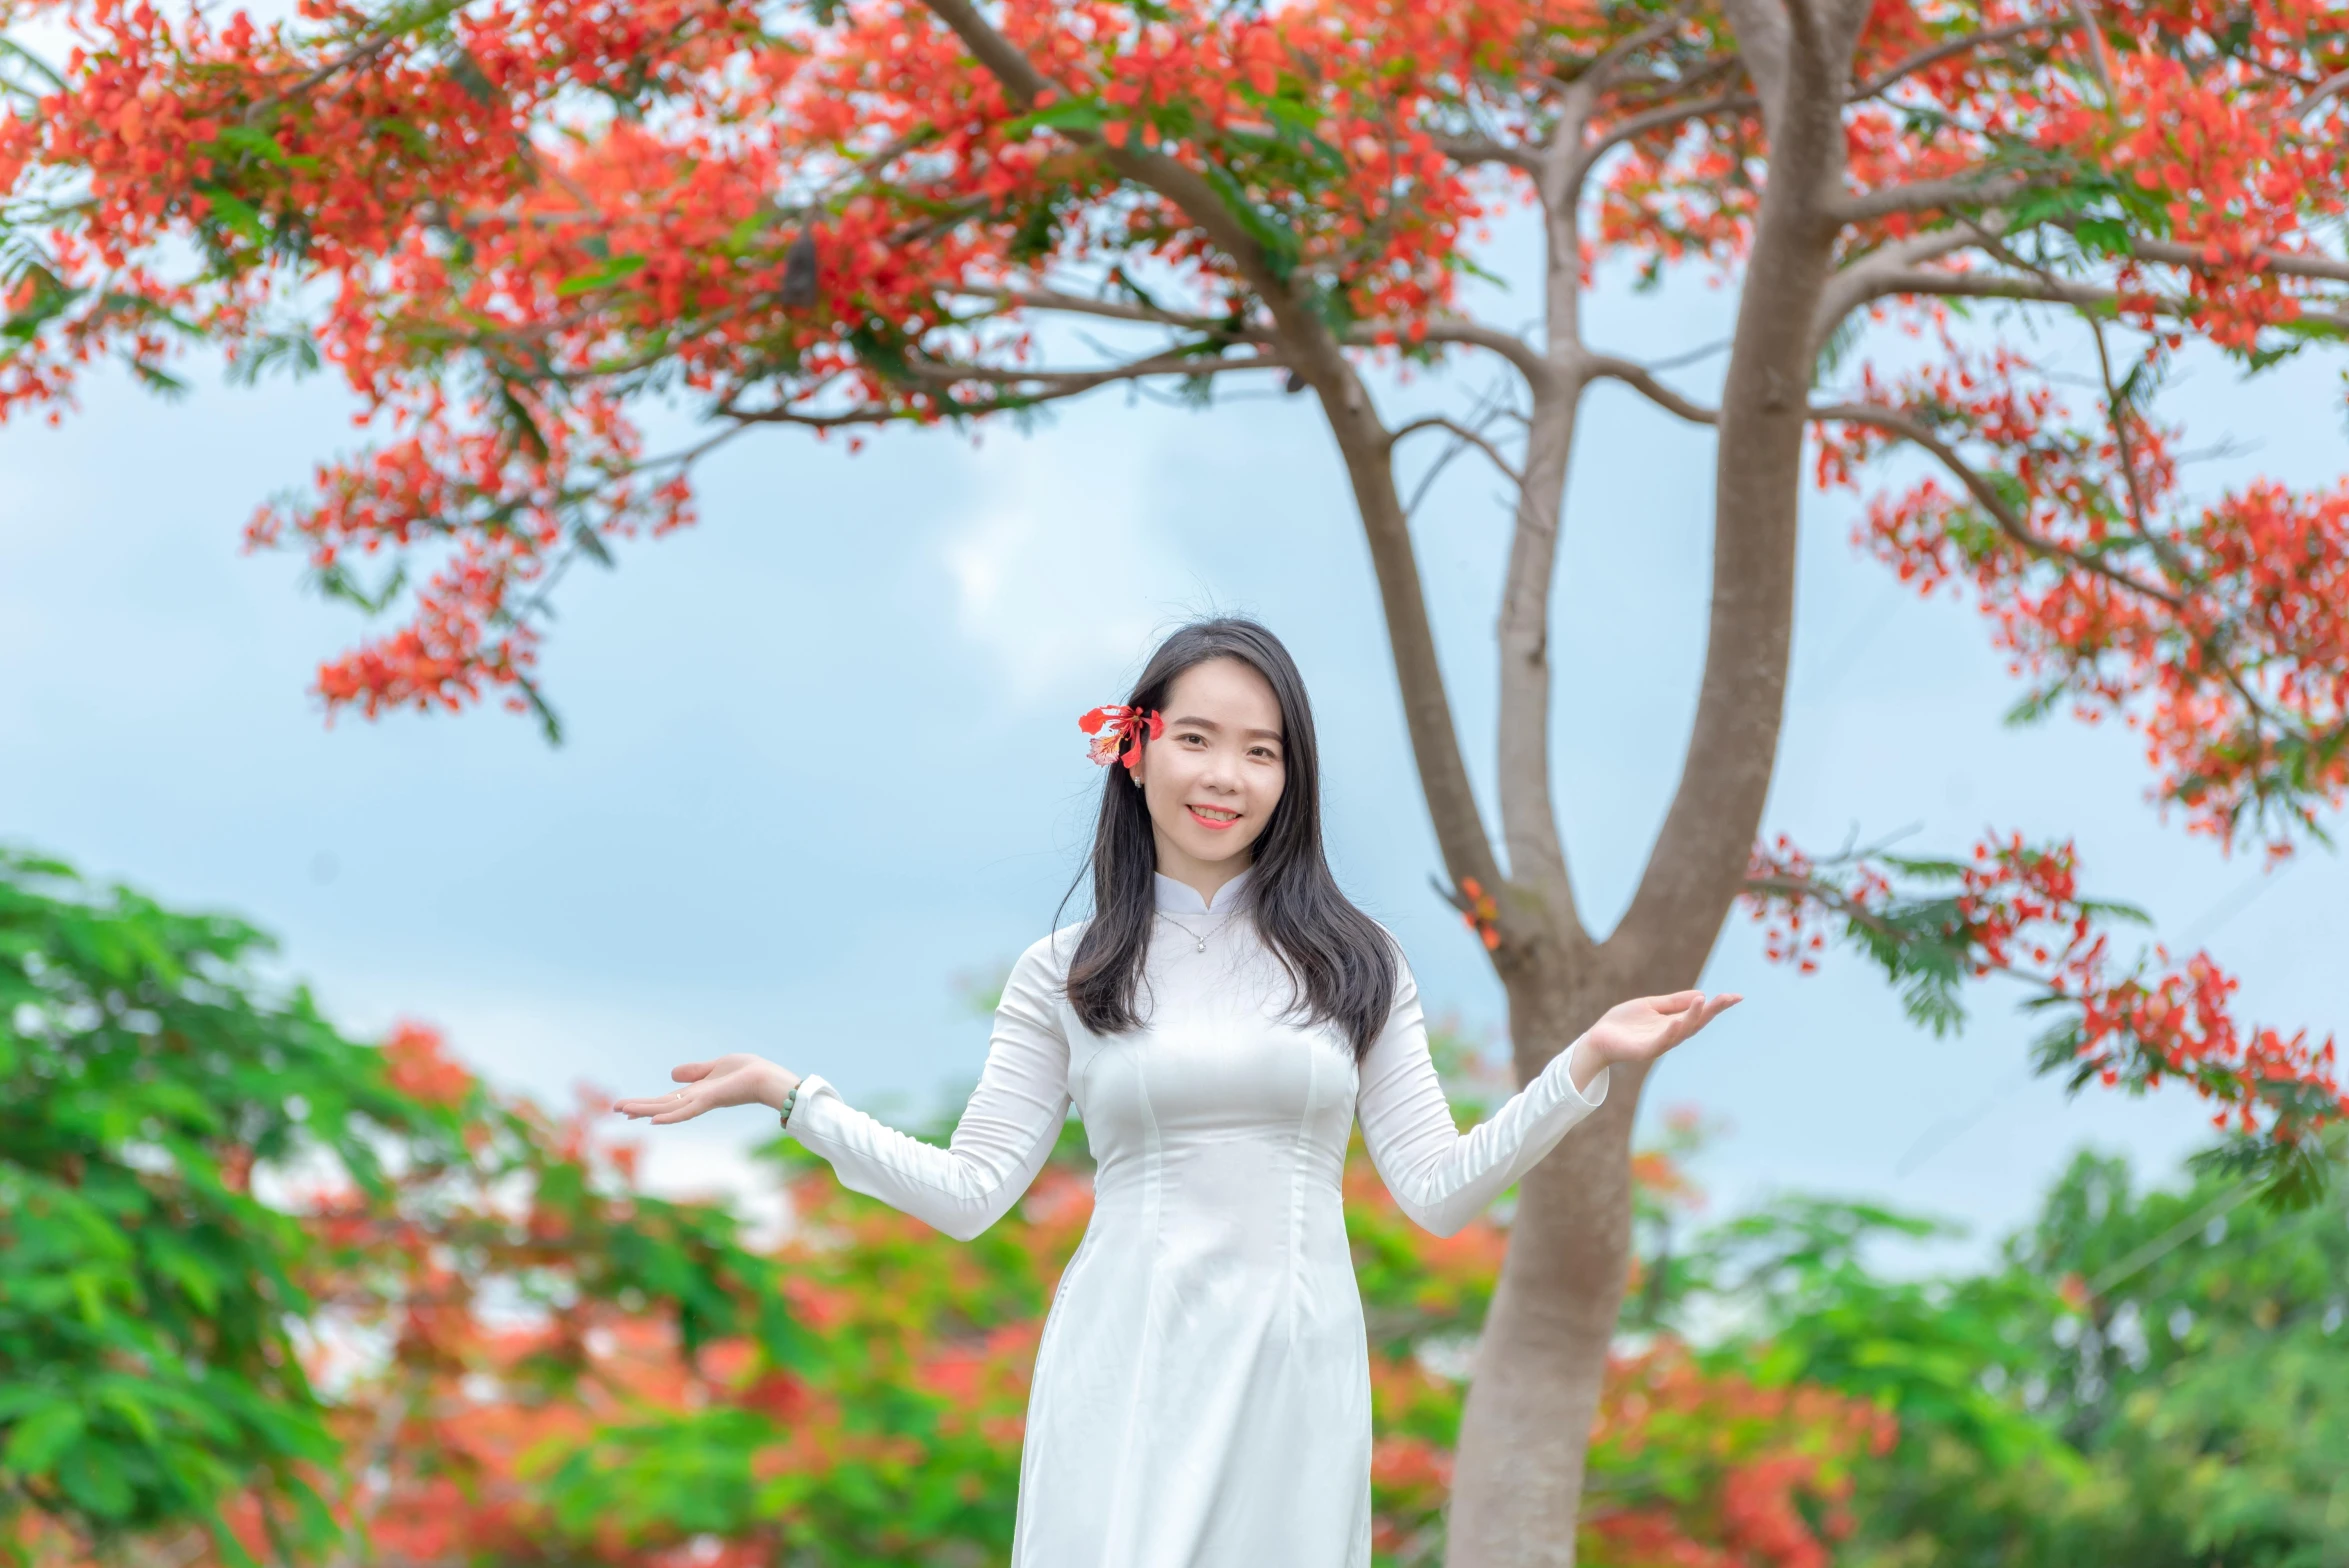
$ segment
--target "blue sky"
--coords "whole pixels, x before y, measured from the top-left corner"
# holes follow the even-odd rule
[[[294,559],[239,552],[250,508],[353,439],[347,400],[325,379],[236,391],[201,369],[193,397],[167,405],[102,376],[65,427],[0,429],[0,831],[177,902],[235,909],[282,936],[285,962],[354,1030],[420,1016],[498,1080],[559,1100],[582,1078],[619,1093],[657,1089],[674,1061],[747,1049],[829,1077],[874,1109],[922,1105],[976,1074],[987,1031],[959,1000],[954,976],[1000,965],[1046,928],[1078,862],[1099,773],[1085,762],[1076,713],[1118,694],[1159,630],[1205,609],[1257,613],[1290,642],[1312,685],[1327,759],[1330,843],[1344,885],[1403,936],[1425,993],[1497,1039],[1501,1000],[1473,940],[1427,889],[1437,859],[1411,767],[1369,571],[1333,450],[1308,400],[1257,395],[1200,415],[1107,393],[1027,433],[896,433],[856,457],[785,434],[735,443],[704,471],[702,524],[567,585],[543,669],[572,736],[559,750],[504,713],[325,723],[305,691],[314,665],[361,634],[353,613],[303,596]],[[1985,825],[2080,837],[2092,889],[2139,903],[2242,974],[2252,1015],[2327,1030],[2349,1025],[2341,862],[2319,850],[2273,878],[2160,821],[2129,737],[2064,721],[2013,731],[1998,718],[2019,693],[1970,606],[1919,601],[1851,548],[1852,498],[1808,501],[1792,693],[1769,825],[1821,846],[1913,828],[1917,848],[1962,848]],[[2067,1097],[2022,1069],[2030,1027],[1989,991],[1962,1037],[1932,1040],[1848,954],[1807,980],[1763,964],[1753,927],[1734,916],[1704,980],[1751,999],[1658,1073],[1648,1109],[1693,1101],[1727,1126],[1698,1169],[1719,1212],[1785,1187],[1869,1195],[1993,1228],[2021,1218],[2047,1176],[2084,1142],[2168,1166],[2207,1126],[2190,1098]],[[1581,432],[1556,614],[1558,780],[1578,893],[1603,928],[1624,906],[1676,778],[1702,653],[1711,440],[1603,387]],[[1460,462],[1425,507],[1418,535],[1453,696],[1480,775],[1492,752],[1493,620],[1507,520],[1491,482]],[[2250,386],[2199,362],[2182,393],[2197,444],[2227,435],[2254,449],[2202,477],[2263,470],[2310,483],[2345,466],[2339,383],[2313,364]],[[1645,295],[1607,288],[1592,312],[1601,345],[1655,359],[1721,336],[1733,298],[1697,279]],[[771,1124],[748,1109],[653,1133],[652,1174],[679,1190],[750,1182],[739,1153]]]

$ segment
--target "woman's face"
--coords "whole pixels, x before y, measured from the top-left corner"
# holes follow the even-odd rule
[[[1179,880],[1222,882],[1248,864],[1250,852],[1281,796],[1285,783],[1285,756],[1280,709],[1271,685],[1250,665],[1233,657],[1217,657],[1193,666],[1172,681],[1163,708],[1164,734],[1145,745],[1137,772],[1153,824],[1160,871]]]

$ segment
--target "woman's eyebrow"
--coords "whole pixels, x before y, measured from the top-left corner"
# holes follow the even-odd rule
[[[1165,721],[1172,726],[1187,726],[1220,732],[1223,726],[1212,720],[1194,716],[1184,716]],[[1263,738],[1278,742],[1283,738],[1278,730],[1250,729],[1241,732],[1247,736]]]

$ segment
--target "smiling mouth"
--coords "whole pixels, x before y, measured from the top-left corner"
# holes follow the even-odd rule
[[[1191,805],[1186,807],[1196,822],[1205,827],[1218,830],[1229,828],[1239,820],[1239,813],[1223,809]]]

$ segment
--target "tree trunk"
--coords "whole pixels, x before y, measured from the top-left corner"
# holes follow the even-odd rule
[[[1615,934],[1595,948],[1575,934],[1504,963],[1515,1068],[1522,1084],[1617,1000],[1693,987],[1744,878],[1773,772],[1790,647],[1802,456],[1813,362],[1809,328],[1829,277],[1833,232],[1820,203],[1841,163],[1840,71],[1821,67],[1849,44],[1846,33],[1822,40],[1814,22],[1763,91],[1775,99],[1771,174],[1757,222],[1722,399],[1717,446],[1713,586],[1704,674],[1680,783],[1630,908]],[[1479,1347],[1456,1455],[1447,1557],[1449,1568],[1572,1568],[1588,1451],[1630,1260],[1630,1137],[1645,1076],[1616,1070],[1605,1105],[1521,1182],[1509,1250]]]
[[[1606,1103],[1521,1181],[1500,1282],[1480,1341],[1456,1458],[1447,1559],[1453,1565],[1566,1568],[1573,1563],[1587,1449],[1630,1255],[1630,1136],[1645,1072],[1613,1068]],[[1531,980],[1510,989],[1511,1026],[1522,1079],[1575,1038],[1629,990],[1612,983],[1604,963],[1593,963],[1564,985]]]

